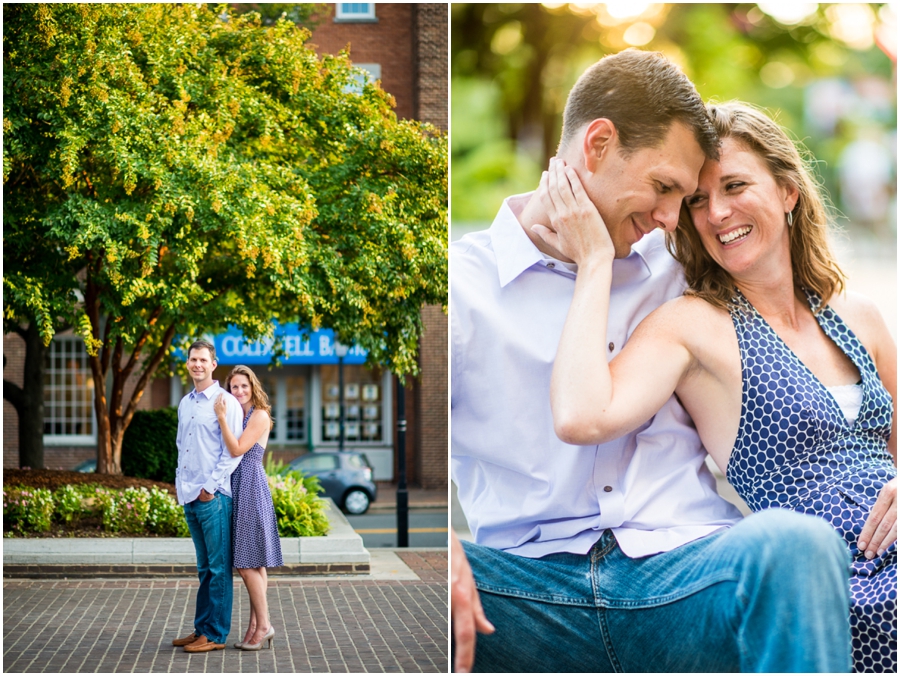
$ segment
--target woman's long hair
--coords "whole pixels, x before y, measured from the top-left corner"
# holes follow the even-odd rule
[[[253,371],[248,367],[241,365],[236,365],[231,371],[226,378],[225,383],[225,389],[230,393],[231,380],[236,375],[242,375],[248,378],[251,388],[251,404],[255,409],[265,411],[270,416],[270,429],[274,422],[271,412],[271,406],[267,395]]]
[[[838,265],[829,245],[827,203],[813,172],[785,131],[763,112],[745,103],[734,101],[722,104],[708,104],[707,109],[720,139],[732,138],[762,159],[779,185],[796,187],[800,193],[793,211],[793,223],[790,227],[790,256],[795,288],[805,288],[816,293],[822,301],[821,308],[834,294],[843,291],[846,277]],[[667,234],[668,248],[684,268],[688,289],[686,295],[698,296],[717,307],[727,310],[732,306],[735,284],[731,275],[719,266],[705,249],[695,228],[687,208],[683,203],[676,232]]]

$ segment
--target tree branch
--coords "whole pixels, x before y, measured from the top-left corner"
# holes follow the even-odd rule
[[[25,393],[23,389],[14,383],[5,379],[3,381],[3,396],[4,400],[9,401],[21,416],[25,403]]]
[[[136,342],[129,361],[123,369],[126,377],[130,374],[137,362],[144,346],[149,338],[150,334],[150,328],[146,328]],[[157,306],[152,312],[148,321],[148,326],[152,327],[156,322],[162,311],[162,306]]]
[[[167,353],[175,334],[175,323],[173,322],[167,329],[163,337],[161,345],[155,352],[145,367],[135,387],[134,392],[123,416],[123,422],[125,429],[129,425],[139,402],[143,394],[144,389],[152,376]]]

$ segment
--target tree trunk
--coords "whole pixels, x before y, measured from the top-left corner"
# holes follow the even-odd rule
[[[94,380],[94,405],[97,422],[97,474],[121,474],[121,465],[116,462],[112,451],[109,409],[107,403],[105,369],[101,369],[101,359],[99,355],[89,357]]]
[[[19,457],[19,466],[23,468],[44,469],[44,400],[43,395],[46,346],[44,345],[36,324],[31,322],[28,327],[16,332],[26,341],[23,387],[7,381],[3,381],[3,398],[10,402],[16,410],[18,417]]]
[[[154,374],[166,355],[175,333],[175,325],[171,324],[165,331],[161,344],[146,360],[142,362],[142,351],[148,343],[149,329],[142,334],[126,361],[123,357],[125,348],[119,339],[113,347],[109,345],[109,340],[105,338],[102,352],[90,358],[91,367],[95,374],[95,383],[103,382],[102,391],[99,386],[95,388],[95,408],[98,420],[98,473],[113,474],[122,474],[121,456],[125,430],[130,423],[146,388]],[[139,365],[143,367],[130,396],[126,399],[125,392],[127,380]],[[107,399],[105,381],[107,367],[112,369],[113,380],[109,399]]]

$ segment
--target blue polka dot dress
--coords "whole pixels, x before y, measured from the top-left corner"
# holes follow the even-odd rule
[[[273,502],[262,462],[265,449],[257,442],[243,457],[237,468],[232,474],[231,481],[233,500],[233,564],[235,568],[282,567],[283,561]],[[245,430],[254,409],[252,407],[243,420]]]
[[[857,547],[857,538],[882,487],[897,474],[886,445],[891,433],[892,402],[866,349],[829,305],[816,316],[823,331],[850,358],[860,372],[864,398],[856,421],[851,425],[831,393],[793,353],[739,291],[730,314],[737,332],[743,371],[742,411],[738,437],[726,470],[729,481],[754,512],[768,508],[783,508],[826,518],[843,538],[852,556],[851,587],[852,652],[855,672],[897,673],[896,597],[897,593],[897,543],[870,562]],[[810,307],[815,311],[822,301],[807,291]]]

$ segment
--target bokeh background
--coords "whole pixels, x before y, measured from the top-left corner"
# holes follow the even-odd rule
[[[896,86],[897,6],[881,3],[859,4],[773,3],[693,4],[622,1],[610,3],[563,3],[453,4],[451,8],[451,219],[453,240],[470,230],[488,227],[503,197],[534,189],[557,144],[566,94],[582,71],[603,55],[631,47],[662,52],[682,67],[705,99],[743,99],[764,107],[801,140],[815,158],[817,171],[835,206],[835,246],[851,278],[850,288],[876,296],[896,337],[896,171],[897,129]]]
[[[606,54],[632,47],[662,52],[683,68],[705,100],[743,99],[764,107],[795,135],[814,156],[817,172],[835,207],[833,242],[840,262],[849,277],[849,287],[874,299],[897,340],[896,153],[897,149],[896,96],[897,6],[888,4],[824,4],[789,2],[718,4],[653,3],[626,1],[607,3],[475,4],[454,3],[451,8],[451,239],[458,239],[469,231],[487,228],[505,196],[533,190],[556,147],[567,92],[586,67]],[[452,503],[452,525],[463,538],[470,537],[465,519],[455,498]],[[747,513],[746,506],[717,472],[720,493]]]

